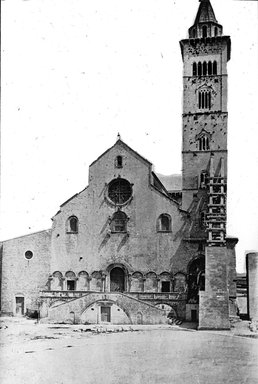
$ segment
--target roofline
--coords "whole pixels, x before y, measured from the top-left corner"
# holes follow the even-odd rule
[[[13,237],[15,238],[11,238],[1,241],[0,242],[1,243],[3,243],[17,239],[26,237],[35,235],[40,233],[47,232],[51,232],[52,230],[50,227],[49,229],[43,230],[38,231],[34,232],[19,236]]]
[[[117,145],[121,145],[127,149],[127,150],[131,152],[137,157],[146,163],[150,166],[152,166],[152,163],[143,157],[137,152],[130,147],[120,139],[118,139],[114,145],[109,148],[103,153],[95,160],[90,164],[90,168],[93,165],[108,152]]]
[[[178,206],[180,205],[180,203],[173,199],[171,197],[160,190],[152,184],[150,184],[151,189],[152,188],[159,193],[164,197],[165,197],[170,201],[174,203]]]

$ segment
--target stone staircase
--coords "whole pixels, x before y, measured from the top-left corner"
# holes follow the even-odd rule
[[[40,317],[42,322],[65,323],[84,323],[87,316],[85,318],[85,313],[91,309],[93,310],[99,311],[99,313],[95,320],[89,321],[93,323],[99,323],[103,322],[101,318],[101,307],[110,307],[116,316],[111,314],[110,323],[119,324],[164,324],[168,323],[168,319],[164,310],[158,308],[151,304],[120,292],[86,292],[78,297],[71,297],[47,296],[45,291],[41,296]]]

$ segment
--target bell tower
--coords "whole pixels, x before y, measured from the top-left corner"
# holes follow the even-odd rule
[[[200,5],[194,23],[188,30],[188,38],[180,41],[183,64],[183,115],[182,176],[183,180],[182,189],[182,208],[190,214],[192,224],[189,230],[188,241],[197,241],[205,245],[205,291],[199,291],[199,329],[214,328],[229,329],[229,315],[228,270],[226,235],[226,191],[227,169],[227,122],[228,118],[227,105],[227,63],[230,59],[231,47],[230,36],[223,36],[223,28],[218,22],[211,4],[209,0],[200,0]]]
[[[201,200],[204,201],[206,196],[206,205],[202,213],[205,221],[205,226],[210,213],[222,214],[221,220],[225,222],[225,216],[227,164],[227,121],[228,117],[227,108],[227,63],[230,59],[231,45],[230,36],[223,36],[223,28],[217,21],[213,9],[209,0],[200,0],[199,8],[193,25],[188,30],[189,38],[180,41],[183,63],[183,121],[182,172],[183,180],[182,209],[189,210],[197,193],[201,191]],[[225,235],[220,232],[216,234],[208,230],[208,240],[214,239],[214,243],[220,240],[224,241]],[[217,225],[217,229],[221,228],[225,232],[225,225]],[[221,181],[224,185],[220,187],[213,184]],[[218,205],[224,205],[224,209],[215,209]],[[216,181],[209,178],[217,176]]]

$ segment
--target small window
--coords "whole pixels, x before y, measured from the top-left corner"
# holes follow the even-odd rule
[[[195,38],[196,38],[196,31],[195,27],[192,31],[192,37]]]
[[[116,157],[115,166],[118,168],[122,168],[123,166],[123,160],[122,156],[118,156]]]
[[[211,92],[209,91],[203,90],[205,91],[200,91],[198,94],[198,105],[199,109],[211,109]]]
[[[207,74],[207,65],[206,61],[204,62],[203,63],[203,75],[206,76]]]
[[[202,63],[200,62],[198,62],[198,76],[202,76]]]
[[[202,29],[202,37],[205,38],[207,37],[207,26],[203,26]]]
[[[203,136],[199,138],[198,143],[198,150],[201,151],[206,151],[210,149],[209,141],[209,137],[205,135],[203,135]]]
[[[158,220],[158,231],[164,232],[168,232],[171,231],[171,219],[170,215],[166,214],[161,214]]]
[[[215,60],[213,63],[213,75],[217,75],[217,63]]]
[[[197,74],[197,65],[195,61],[193,64],[192,70],[193,68],[193,76],[196,76]]]
[[[70,291],[74,291],[75,289],[75,281],[73,280],[67,280],[67,290]]]
[[[68,232],[77,233],[78,231],[78,221],[77,217],[73,216],[68,219]]]
[[[212,63],[210,60],[208,63],[208,75],[212,75]]]
[[[218,34],[218,28],[216,26],[214,29],[214,36],[216,37]]]
[[[161,292],[170,292],[170,282],[168,281],[162,281],[161,284]]]
[[[29,250],[28,249],[25,253],[25,258],[28,260],[32,259],[33,255],[33,252]]]
[[[126,214],[125,213],[121,211],[118,211],[114,213],[114,214],[111,221],[111,232],[114,233],[123,233],[127,231],[127,223],[128,219]]]

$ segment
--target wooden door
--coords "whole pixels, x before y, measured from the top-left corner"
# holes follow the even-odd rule
[[[110,322],[111,320],[111,308],[109,307],[101,307],[101,322]]]

